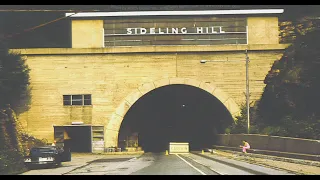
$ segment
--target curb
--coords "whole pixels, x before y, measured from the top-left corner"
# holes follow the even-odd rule
[[[282,157],[268,155],[260,154],[247,153],[246,156],[261,158],[266,159],[281,161],[286,162],[300,164],[304,165],[315,166],[320,167],[320,163],[319,161],[315,161],[305,160],[297,159]],[[220,149],[217,148],[217,150],[230,153],[240,155],[238,156],[243,156],[243,153],[242,153],[235,151]]]
[[[283,168],[266,164],[253,161],[252,160],[243,158],[244,159],[237,159],[230,156],[223,155],[216,152],[216,153],[213,154],[224,157],[228,159],[246,163],[263,167],[268,168],[275,170],[282,171],[290,174],[287,175],[307,175],[307,174],[295,171],[290,170]],[[203,156],[205,158],[210,159],[216,161],[214,157],[212,157],[209,155],[197,153],[192,153],[196,155]],[[236,165],[234,166],[240,166],[238,165],[234,164]],[[268,175],[272,175],[270,174],[265,174]],[[237,169],[242,169],[240,168],[239,168]],[[244,155],[243,157],[245,157]]]
[[[209,159],[220,163],[223,164],[239,169],[253,174],[258,175],[267,175],[269,174],[259,171],[253,170],[249,168],[248,168],[238,165],[235,164],[230,162],[226,162],[212,157],[208,156],[198,153],[193,153],[191,154],[197,155],[201,157]]]

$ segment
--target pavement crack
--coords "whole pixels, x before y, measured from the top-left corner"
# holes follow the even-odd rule
[[[65,175],[71,173],[72,173],[72,172],[85,167],[89,165],[89,163],[86,164],[81,166],[80,166],[65,173],[64,173],[60,175]]]

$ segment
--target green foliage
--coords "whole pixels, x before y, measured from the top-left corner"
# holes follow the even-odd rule
[[[285,50],[284,54],[281,59],[275,62],[265,79],[266,86],[261,98],[251,110],[250,108],[251,130],[261,134],[280,136],[285,136],[315,139],[320,139],[320,105],[319,107],[320,97],[318,94],[320,91],[320,53],[319,49],[320,45],[320,36],[319,21],[306,18],[299,21],[282,23],[288,26],[281,32],[282,38],[290,37],[293,44]],[[241,114],[237,119],[237,124],[232,125],[227,131],[231,133],[244,133],[246,125],[246,107],[241,107]]]
[[[314,31],[314,30],[319,28],[319,20],[316,19],[318,18],[308,17],[303,17],[302,18],[289,20],[283,21],[279,23],[280,39],[280,43],[293,43],[296,39],[298,36],[305,35],[309,32]]]
[[[29,72],[30,70],[26,64],[24,59],[20,55],[16,53],[10,53],[9,50],[2,45],[0,48],[0,104],[0,108],[3,108],[7,104],[11,104],[11,106],[18,114],[22,112],[27,110],[30,102]]]
[[[23,157],[19,152],[10,150],[4,150],[0,151],[0,173],[1,175],[10,174],[14,174],[19,173],[25,170],[26,169],[24,166],[23,161]]]
[[[37,147],[46,145],[49,142],[45,139],[40,139],[42,140],[35,138],[36,137],[30,135],[26,133],[21,133],[21,142],[25,150],[26,149],[28,150],[34,147]]]
[[[0,148],[0,174],[17,174],[22,172],[26,170],[23,160],[24,160],[24,156],[26,156],[29,150],[33,147],[46,145],[46,140],[40,140],[33,137],[25,133],[23,133],[17,132],[16,136],[12,137],[9,136],[7,126],[3,126],[2,122],[2,127],[0,129],[0,144],[2,145]],[[16,139],[18,141],[18,145],[12,142],[12,139]],[[15,128],[17,127],[13,126],[11,126]],[[0,119],[2,121],[3,122],[3,119]]]
[[[318,93],[320,89],[320,76],[319,72],[320,68],[320,51],[318,50],[320,46],[320,30],[315,29],[303,35],[299,35],[292,46],[287,49],[281,59],[273,65],[271,70],[265,79],[266,87],[258,107],[261,120],[269,126],[277,126],[286,127],[281,132],[292,136],[319,138],[319,135],[313,135],[312,131],[317,131],[320,112],[318,104],[320,97]],[[312,127],[309,127],[309,123],[313,125]]]
[[[13,109],[7,107],[5,112],[1,111],[0,116],[0,174],[15,174],[20,173],[25,170],[24,163],[23,161],[28,149],[34,145],[44,145],[44,142],[31,137],[25,134],[17,118],[16,117],[14,109],[19,112],[22,112],[28,109],[30,96],[29,81],[29,69],[27,65],[25,65],[25,61],[19,54],[9,53],[8,49],[1,45],[0,48],[0,109],[6,107],[6,104],[10,104]]]
[[[266,86],[261,98],[254,107],[250,109],[250,117],[251,133],[256,132],[262,134],[280,136],[286,136],[302,138],[320,139],[320,105],[319,107],[320,98],[319,94],[320,90],[320,53],[319,49],[320,45],[320,34],[319,21],[306,18],[302,18],[304,19],[292,22],[288,22],[282,23],[287,25],[286,30],[281,32],[284,38],[289,37],[293,44],[286,49],[281,59],[275,62],[264,80]],[[226,130],[230,133],[246,133],[246,107],[241,107],[241,114],[237,119],[237,124],[234,124]]]
[[[1,122],[0,135],[0,145],[1,143],[0,152],[0,174],[9,174],[16,173],[22,170],[24,170],[23,159],[24,154],[20,151],[18,150],[17,145],[12,142],[12,139],[16,137],[11,137],[9,136],[7,127],[3,122],[4,119],[0,118]]]
[[[246,134],[247,132],[248,127],[247,114],[247,107],[244,105],[242,105],[240,115],[236,117],[236,120],[230,127],[226,128],[225,133],[228,134],[242,134],[242,133]],[[256,111],[251,106],[250,111],[250,134],[255,134],[259,132],[256,124],[255,121],[251,121],[251,119],[255,119],[256,118],[251,118],[256,116]]]

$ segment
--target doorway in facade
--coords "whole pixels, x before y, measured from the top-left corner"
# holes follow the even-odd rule
[[[64,128],[68,138],[64,140],[65,145],[70,147],[72,153],[73,152],[92,152],[92,143],[91,130],[91,126],[77,126],[71,125],[73,126],[64,126]]]
[[[54,128],[55,134],[55,140],[59,140],[56,142],[63,142],[65,148],[66,147],[70,148],[71,152],[91,152],[92,150],[92,141],[91,130],[91,126],[87,125],[72,125],[68,126],[57,126]]]
[[[54,126],[54,138],[59,146],[65,147],[66,148],[70,148],[71,152],[95,152],[99,153],[104,152],[104,126],[79,125],[65,125],[63,126]]]

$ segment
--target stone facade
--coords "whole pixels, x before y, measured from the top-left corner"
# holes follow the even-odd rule
[[[11,50],[21,53],[26,59],[27,64],[31,69],[30,73],[32,90],[31,110],[20,115],[19,118],[28,132],[37,137],[53,141],[53,125],[69,125],[74,121],[81,121],[86,124],[101,125],[105,127],[105,147],[117,146],[119,128],[124,116],[128,110],[140,97],[156,88],[172,84],[182,84],[191,85],[203,89],[216,97],[223,103],[233,116],[238,115],[240,105],[245,103],[246,73],[245,62],[212,62],[201,65],[200,60],[245,60],[245,52],[247,48],[250,61],[249,69],[251,98],[252,102],[260,98],[265,86],[263,81],[274,61],[279,59],[282,55],[283,51],[288,45],[278,43],[278,19],[274,17],[248,17],[248,45],[242,45],[165,46],[110,47],[103,48],[103,24],[101,20],[72,20],[72,48],[17,49]],[[63,96],[69,94],[92,94],[92,106],[63,106]]]

